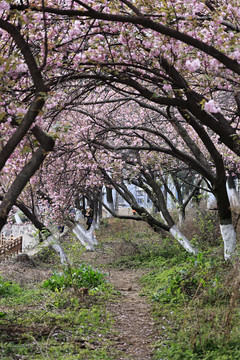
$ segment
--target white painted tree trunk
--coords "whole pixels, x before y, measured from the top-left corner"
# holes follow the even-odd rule
[[[175,224],[169,231],[178,242],[183,246],[186,251],[190,253],[197,254],[198,251],[192,246],[190,242],[181,232],[176,226]]]
[[[55,251],[56,251],[60,258],[61,263],[65,265],[67,265],[69,262],[67,256],[64,251],[58,240],[60,238],[64,235],[62,232],[59,236],[59,232],[55,234],[50,236],[42,243],[37,245],[38,246],[33,247],[29,250],[23,251],[26,252],[29,256],[33,256],[36,254],[42,249],[51,245]]]
[[[76,209],[75,217],[75,221],[78,221],[76,222],[83,220],[81,219],[85,219],[84,218],[82,213],[83,212],[78,209]]]
[[[96,226],[96,224],[97,223],[93,222],[89,230],[86,230],[83,225],[82,225],[79,223],[76,224],[73,229],[73,232],[80,241],[84,247],[88,250],[94,251],[95,249],[95,245],[99,244],[98,243],[98,242],[95,235],[94,234],[94,230]]]
[[[57,253],[60,257],[60,259],[61,263],[66,265],[68,263],[68,259],[64,251],[59,243],[55,242],[54,242],[51,244],[53,248]]]
[[[236,233],[233,224],[229,224],[227,225],[220,225],[221,234],[223,239],[224,245],[224,256],[225,260],[227,260],[231,258],[235,251],[236,247]]]
[[[15,213],[14,217],[15,217],[16,224],[22,224],[23,223],[18,213]]]
[[[227,191],[230,204],[232,210],[239,211],[240,211],[240,198],[238,193],[236,189],[234,188],[229,188],[227,185]]]
[[[114,213],[115,209],[114,208],[114,203],[112,202],[108,202],[107,205],[110,210]],[[108,218],[112,217],[112,215],[108,210],[107,212],[107,216]]]
[[[179,226],[182,227],[184,225],[185,221],[185,217],[183,213],[181,211],[179,214]]]
[[[229,200],[230,204],[232,210],[239,212],[240,210],[240,196],[236,188],[230,188],[228,184],[228,182],[226,182],[226,187]],[[216,208],[217,206],[217,202],[215,197],[213,194],[209,194],[211,195],[208,195],[208,208]]]
[[[62,247],[59,243],[56,235],[51,235],[51,236],[47,238],[48,243],[50,244],[60,257],[60,260],[62,264],[66,265],[68,264],[68,260],[67,256],[64,251]]]

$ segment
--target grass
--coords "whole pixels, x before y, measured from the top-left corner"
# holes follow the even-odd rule
[[[5,316],[0,319],[0,353],[1,359],[44,359],[99,359],[112,359],[107,350],[109,345],[104,336],[109,330],[112,324],[112,320],[106,312],[101,303],[100,296],[94,295],[75,294],[72,290],[53,292],[42,287],[34,289],[21,289],[21,293],[17,292],[7,296],[7,299],[3,296],[0,301],[2,312]]]
[[[76,293],[71,289],[55,292],[38,286],[36,289],[21,289],[21,293],[17,292],[1,298],[0,303],[4,315],[0,320],[0,356],[2,360],[17,359],[114,359],[117,354],[109,354],[109,348],[110,342],[105,335],[109,332],[112,325],[112,319],[106,312],[102,303],[101,294],[96,295],[85,295],[80,293]],[[106,287],[103,291],[110,291]]]
[[[167,237],[157,244],[150,241],[139,244],[134,254],[126,255],[114,262],[114,267],[139,268],[145,269],[145,274],[141,280],[144,289],[142,294],[148,297],[152,304],[153,314],[158,331],[160,340],[155,345],[155,360],[209,360],[240,359],[240,330],[239,326],[240,316],[239,300],[240,274],[238,262],[226,263],[222,258],[222,246],[211,248],[211,252],[203,251],[196,256],[190,256],[174,242]],[[137,241],[132,232],[131,241]]]
[[[1,360],[19,359],[83,359],[90,360],[97,359],[112,360],[120,357],[119,353],[112,344],[109,334],[111,334],[113,321],[111,315],[106,312],[106,302],[114,299],[117,295],[105,280],[105,274],[90,266],[78,262],[78,266],[64,269],[54,256],[53,252],[45,249],[43,254],[39,254],[35,260],[38,269],[43,268],[46,272],[40,281],[31,279],[31,269],[23,266],[26,271],[22,272],[18,284],[14,275],[15,280],[8,280],[2,276],[0,280],[0,356]],[[78,248],[78,244],[71,240],[70,244],[66,244],[70,249],[73,244],[73,254],[76,264],[81,247]],[[6,276],[11,278],[11,264],[8,265],[10,269]],[[50,274],[49,268],[53,269],[52,275],[46,278],[46,274]],[[37,271],[34,267],[32,271]],[[57,287],[52,285],[57,283]]]
[[[86,253],[80,243],[69,237],[63,240],[62,244],[72,263],[71,271],[64,271],[52,251],[46,250],[36,259],[37,267],[47,271],[40,277],[23,279],[26,268],[21,273],[21,280],[16,281],[16,276],[11,279],[10,275],[0,277],[0,358],[4,360],[44,359],[64,359],[68,360],[82,359],[91,360],[96,359],[113,360],[126,356],[115,349],[112,340],[113,319],[106,309],[106,303],[118,299],[119,294],[106,282],[102,281],[104,270],[98,271],[97,267],[104,268],[103,255],[107,255],[106,261],[109,267],[122,268],[143,268],[144,275],[141,280],[143,288],[142,295],[147,296],[152,306],[152,312],[159,339],[155,344],[155,360],[240,360],[240,335],[239,322],[240,318],[239,299],[240,275],[238,262],[226,263],[222,258],[222,246],[214,246],[211,239],[211,252],[205,251],[206,243],[197,257],[190,256],[168,237],[162,238],[143,223],[137,223],[109,219],[97,233],[97,237],[100,242],[98,253]],[[81,279],[86,268],[87,293],[81,287],[86,285]],[[52,285],[56,279],[60,286],[42,286],[44,282]],[[87,258],[93,265],[83,265]],[[53,269],[56,272],[49,275],[49,269]],[[198,236],[194,236],[194,241],[198,241]],[[66,279],[61,277],[65,273]]]

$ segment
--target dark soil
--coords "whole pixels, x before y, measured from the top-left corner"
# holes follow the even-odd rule
[[[154,341],[154,326],[150,311],[150,306],[141,294],[141,288],[139,284],[139,279],[142,275],[142,271],[135,271],[130,269],[128,270],[114,270],[110,271],[110,281],[121,294],[121,299],[117,302],[109,304],[107,308],[114,316],[115,320],[115,327],[117,334],[114,339],[115,343],[115,347],[119,350],[126,352],[126,357],[122,357],[119,359],[151,359],[152,349],[151,343]]]

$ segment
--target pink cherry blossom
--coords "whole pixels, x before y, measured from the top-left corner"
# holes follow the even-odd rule
[[[233,54],[234,58],[239,61],[240,61],[240,50],[238,49],[234,51]]]
[[[10,8],[10,7],[9,3],[3,0],[3,1],[0,2],[0,12],[3,11],[11,9]]]
[[[172,88],[171,84],[164,84],[163,87],[164,90],[168,91],[172,90]]]
[[[204,111],[205,110],[212,113],[217,113],[221,110],[218,104],[216,103],[215,102],[215,101],[211,99],[210,101],[209,99],[209,101],[205,103],[204,107]]]
[[[190,61],[192,60],[187,60],[186,62],[186,66],[189,71],[193,71],[194,72],[200,68],[201,64],[199,59],[193,59],[195,60]]]

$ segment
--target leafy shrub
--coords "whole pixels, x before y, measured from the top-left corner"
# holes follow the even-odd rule
[[[225,263],[222,259],[214,258],[208,253],[200,253],[196,256],[189,256],[187,260],[181,264],[173,265],[168,261],[161,267],[143,277],[146,289],[150,293],[153,300],[154,313],[160,325],[161,337],[158,343],[155,358],[161,360],[231,360],[240,359],[239,326],[239,294],[240,275],[238,262],[234,266]]]
[[[43,283],[43,287],[49,288],[53,291],[60,291],[66,288],[80,288],[84,287],[89,288],[94,288],[104,283],[105,281],[104,277],[105,275],[97,270],[93,269],[90,265],[81,264],[78,268],[71,267],[67,267],[61,272],[54,272],[52,277]]]
[[[20,286],[11,282],[5,281],[0,276],[0,296],[9,296],[14,295],[20,293],[21,289]]]
[[[189,255],[178,243],[170,238],[165,236],[163,239],[158,240],[158,242],[152,243],[151,242],[139,244],[131,242],[128,243],[128,247],[125,246],[126,254],[123,254],[122,247],[119,252],[119,247],[116,248],[116,258],[111,265],[116,266],[123,266],[126,268],[136,268],[143,267],[154,268],[158,268],[166,262],[169,264],[174,265],[181,264],[186,261]]]
[[[186,280],[188,275],[187,270],[183,269],[178,273],[169,276],[167,285],[158,289],[158,291],[152,295],[153,300],[158,301],[163,303],[174,302],[180,302],[180,301],[185,299],[186,295],[185,289],[187,284]],[[191,285],[193,285],[195,281],[194,282],[194,278]]]
[[[209,250],[209,248],[215,247],[221,245],[221,237],[219,223],[219,219],[217,211],[211,210],[207,210],[207,205],[204,201],[200,207],[193,207],[188,210],[185,222],[181,227],[182,232],[188,239],[192,239],[195,246],[203,251]]]
[[[195,238],[197,244],[201,246],[203,250],[207,250],[209,246],[219,246],[221,242],[220,239],[219,220],[216,212],[214,211],[202,211],[198,210],[196,215],[197,215],[195,219],[194,220],[195,225],[197,229],[197,234],[198,234]]]
[[[179,270],[175,267],[173,271],[169,274],[167,269],[162,271],[162,280],[160,280],[162,286],[153,293],[152,298],[154,300],[163,303],[179,303],[183,300],[188,301],[195,298],[201,294],[202,302],[206,296],[208,304],[217,300],[224,300],[229,297],[223,289],[223,285],[220,280],[218,272],[216,272],[216,266],[213,258],[209,260],[203,253],[198,253],[197,257],[195,256],[189,256]],[[167,280],[164,274],[165,272],[167,275]]]

